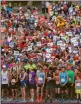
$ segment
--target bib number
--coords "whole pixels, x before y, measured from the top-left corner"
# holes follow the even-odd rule
[[[39,77],[38,79],[39,81],[43,81],[43,78]]]
[[[3,80],[4,81],[6,81],[5,77]]]
[[[29,81],[33,80],[32,79],[32,75],[30,73],[29,75]]]
[[[65,82],[65,79],[63,78],[62,77],[61,82]]]
[[[76,83],[76,86],[79,87],[81,86],[81,83]]]

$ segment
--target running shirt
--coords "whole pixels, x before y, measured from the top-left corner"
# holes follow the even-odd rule
[[[55,72],[55,80],[56,84],[59,84],[60,83],[59,78],[59,74],[56,74]]]
[[[26,84],[27,80],[26,77],[22,80],[20,80],[20,82],[22,85]],[[25,73],[23,74],[21,74],[21,77],[22,79]]]
[[[53,79],[53,71],[54,73],[53,69],[52,69],[48,71],[47,74],[47,78],[51,79],[52,77]],[[47,83],[53,83],[53,80],[51,80]]]
[[[37,73],[38,79],[38,84],[44,84],[44,80],[45,74],[46,73],[38,71]]]
[[[62,71],[60,74],[60,82],[61,84],[65,84],[67,81],[68,80],[67,77],[68,74],[65,72],[63,73]]]
[[[8,71],[3,72],[2,70],[2,75],[1,80],[2,84],[8,84]]]
[[[30,71],[29,74],[29,84],[35,84],[35,80],[36,74],[34,71]]]
[[[73,70],[67,70],[66,72],[68,73],[69,79],[68,83],[74,83],[74,77],[75,75]]]

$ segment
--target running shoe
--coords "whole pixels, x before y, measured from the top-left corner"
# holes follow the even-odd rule
[[[21,99],[18,101],[22,102],[26,102],[26,100],[25,99]]]
[[[39,101],[42,102],[43,98],[42,100],[42,96],[41,95]]]
[[[34,98],[33,100],[31,97],[30,102],[34,102]]]
[[[37,96],[36,102],[41,102],[39,100],[39,96]]]
[[[5,99],[1,98],[1,102],[2,101]]]
[[[53,102],[51,98],[50,101],[51,104]]]

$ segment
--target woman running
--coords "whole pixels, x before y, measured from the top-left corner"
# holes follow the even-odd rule
[[[45,82],[45,75],[42,65],[41,67],[40,65],[39,70],[38,69],[36,74],[37,84],[37,102],[42,102],[43,98],[43,90]],[[41,90],[41,95],[40,93]]]
[[[34,102],[35,91],[36,85],[36,74],[32,67],[30,67],[29,70],[29,81],[30,93],[31,97],[30,101],[33,102]]]
[[[26,96],[26,91],[25,91],[27,80],[27,73],[23,70],[25,69],[21,69],[20,76],[19,74],[20,82],[21,90],[22,98],[22,102],[26,102],[25,98]]]
[[[17,90],[18,84],[18,75],[17,71],[14,70],[12,73],[12,77],[10,83],[10,87],[12,94],[12,99],[14,99],[16,93],[16,97],[17,99],[17,94],[18,94]]]
[[[54,87],[54,71],[52,67],[49,67],[49,70],[46,74],[46,81],[47,79],[46,84],[46,98],[45,102],[48,102],[46,101],[50,100],[50,102],[52,102],[53,92],[52,94]]]

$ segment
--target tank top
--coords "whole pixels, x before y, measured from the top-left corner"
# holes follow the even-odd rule
[[[22,80],[20,80],[21,85],[22,84],[26,84],[26,80],[27,82],[26,77]],[[21,78],[23,78],[24,74],[21,74]]]
[[[37,76],[38,76],[38,84],[44,84],[44,76],[45,76],[44,72],[39,72]]]
[[[60,83],[59,78],[59,74],[55,73],[55,75],[56,81],[55,79],[56,84],[59,84]]]
[[[36,74],[34,71],[30,71],[29,74],[29,84],[35,84],[35,80]]]
[[[2,81],[2,84],[8,84],[8,72],[7,71],[5,72],[2,71],[2,79],[1,77]]]
[[[60,80],[61,84],[65,84],[66,83],[68,79],[67,78],[67,73],[65,71],[64,73],[60,73]]]
[[[47,73],[47,78],[53,78],[53,70],[49,70]],[[53,80],[48,81],[51,82],[53,82]]]

